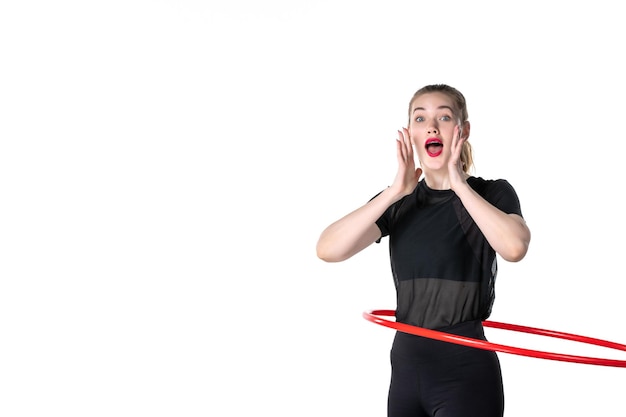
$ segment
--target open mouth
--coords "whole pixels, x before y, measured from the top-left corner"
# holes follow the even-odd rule
[[[426,141],[425,145],[426,151],[429,156],[434,157],[438,156],[442,153],[443,149],[443,145],[442,141],[436,138],[431,138]]]

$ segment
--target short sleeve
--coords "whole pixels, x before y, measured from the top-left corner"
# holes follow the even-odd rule
[[[376,224],[381,232],[381,237],[374,242],[380,243],[382,238],[389,235],[389,222],[391,206],[383,214],[380,218],[376,220]],[[383,189],[367,201],[368,202],[372,200],[382,193]]]
[[[508,214],[517,214],[523,217],[520,202],[517,194],[514,188],[507,180],[500,179],[498,180],[487,181],[484,183],[484,190],[481,191],[477,190],[487,201],[502,211]]]

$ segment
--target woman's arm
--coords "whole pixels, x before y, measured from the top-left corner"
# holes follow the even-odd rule
[[[448,168],[451,188],[456,194],[493,249],[504,259],[511,262],[517,262],[523,259],[528,251],[531,235],[525,221],[519,214],[507,214],[488,202],[466,183],[467,176],[462,170],[460,156],[463,144],[467,140],[467,136],[462,138],[458,125],[455,129],[455,137],[452,144],[452,156],[449,161]]]
[[[346,260],[367,247],[381,237],[381,232],[375,222],[384,212],[393,200],[389,187],[372,200],[328,226],[320,236],[316,248],[318,257],[327,262],[338,262]]]
[[[416,168],[414,163],[413,150],[408,133],[404,128],[404,134],[398,130],[397,151],[397,156],[399,167],[393,184],[367,203],[328,226],[320,236],[316,248],[318,258],[328,262],[339,262],[347,259],[364,249],[381,237],[381,231],[375,223],[389,206],[412,192],[416,187],[422,172],[421,168]]]
[[[530,231],[522,217],[516,214],[507,214],[491,204],[483,198],[465,182],[465,185],[455,188],[454,190],[468,212],[482,232],[489,243],[496,252],[504,259],[511,262],[517,262],[523,259],[528,251],[531,235]]]

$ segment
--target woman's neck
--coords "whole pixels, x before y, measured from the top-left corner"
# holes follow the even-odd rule
[[[437,172],[430,172],[428,173],[424,173],[424,178],[429,188],[435,190],[447,190],[451,189],[451,184],[448,175]],[[470,175],[464,172],[464,178],[467,179]]]

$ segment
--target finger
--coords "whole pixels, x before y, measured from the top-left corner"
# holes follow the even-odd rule
[[[414,152],[413,145],[408,129],[403,127],[402,130],[403,135],[405,139],[407,148],[407,157],[411,160],[413,160],[413,156]]]
[[[398,132],[397,145],[399,162],[404,162],[405,156],[404,144],[404,140],[400,131],[398,129],[397,134]]]
[[[463,123],[461,119],[459,117],[457,120],[457,125],[459,133],[459,135],[462,139],[464,133],[463,130]]]
[[[400,131],[398,131],[398,138],[396,139],[397,145],[397,155],[398,163],[402,165],[406,165],[407,158],[407,154],[406,145],[403,137]]]
[[[403,127],[402,129],[402,133],[403,135],[409,143],[411,142],[410,138],[410,134],[407,128]]]
[[[410,140],[408,140],[407,135],[402,131],[398,130],[397,132],[398,132],[399,141],[401,144],[402,150],[402,154],[405,162],[409,161],[412,156],[412,149],[410,144]]]
[[[400,165],[404,163],[404,158],[402,154],[402,145],[400,140],[396,139],[396,151],[398,164],[400,164]]]
[[[461,151],[463,142],[463,138],[461,136],[461,129],[459,125],[456,125],[454,129],[454,138],[455,138],[453,142],[454,143],[453,150],[453,154],[459,156],[460,156]]]

